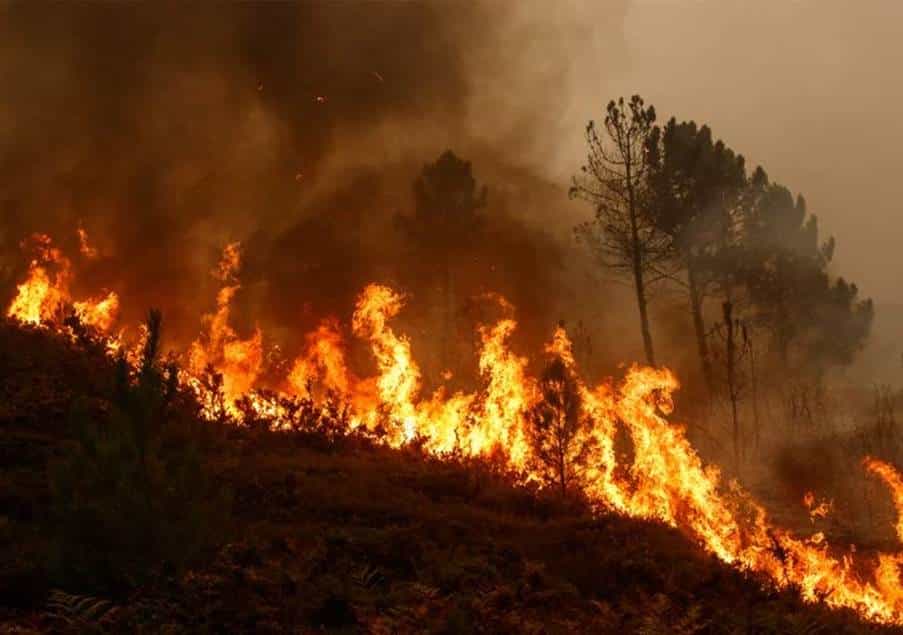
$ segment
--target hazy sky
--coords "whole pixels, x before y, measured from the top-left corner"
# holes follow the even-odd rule
[[[899,116],[903,85],[903,2],[892,0],[772,0],[757,2],[670,0],[633,0],[623,24],[628,54],[624,68],[609,84],[613,92],[639,92],[657,106],[662,116],[670,115],[709,123],[716,134],[745,156],[750,164],[761,163],[773,178],[806,195],[810,210],[819,216],[823,233],[837,237],[836,270],[858,283],[863,292],[881,303],[902,303],[903,297],[899,277],[903,271],[900,159],[898,153],[903,144],[903,124]]]
[[[833,234],[838,242],[834,270],[858,283],[863,293],[882,303],[903,303],[897,277],[903,269],[903,250],[896,246],[903,233],[899,212],[897,148],[903,147],[903,123],[897,115],[903,91],[903,2],[892,0],[747,0],[605,0],[596,3],[562,0],[554,3],[526,0],[501,6],[489,36],[481,38],[470,65],[470,114],[474,130],[495,145],[518,149],[514,156],[565,185],[584,155],[583,126],[589,118],[599,118],[608,98],[639,93],[656,106],[662,119],[672,116],[710,124],[715,134],[747,158],[750,167],[762,163],[772,178],[807,197],[810,211],[820,218],[823,236]]]

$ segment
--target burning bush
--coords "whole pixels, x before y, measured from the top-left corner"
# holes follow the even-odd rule
[[[593,447],[592,438],[589,434],[592,423],[581,409],[581,398],[577,382],[562,359],[556,356],[548,363],[540,380],[539,389],[542,397],[527,413],[529,435],[536,470],[546,485],[559,488],[563,497],[580,480]]]
[[[428,395],[409,338],[391,324],[404,305],[404,295],[387,286],[369,283],[360,294],[351,321],[352,333],[369,344],[378,371],[373,376],[336,383],[346,360],[344,350],[333,345],[336,329],[324,329],[331,342],[301,355],[289,394],[263,386],[263,332],[244,339],[230,324],[230,301],[237,286],[238,246],[229,245],[216,276],[224,282],[203,336],[190,348],[185,372],[158,362],[159,314],[149,320],[136,352],[118,336],[109,336],[108,354],[120,352],[120,379],[107,411],[73,416],[82,434],[73,457],[58,468],[52,481],[59,520],[60,571],[119,589],[144,576],[153,562],[181,563],[214,534],[201,531],[220,511],[192,449],[198,439],[184,421],[192,416],[216,429],[228,421],[251,433],[292,430],[333,443],[342,438],[364,439],[436,458],[484,460],[516,475],[515,482],[555,485],[563,492],[577,491],[595,511],[607,510],[680,528],[720,559],[738,569],[764,575],[780,588],[798,588],[804,600],[854,609],[861,617],[883,623],[902,623],[899,577],[903,551],[882,551],[874,558],[841,556],[820,532],[805,538],[775,524],[762,506],[737,485],[723,480],[717,467],[705,464],[690,442],[684,428],[670,423],[678,381],[668,369],[631,366],[621,381],[604,381],[590,389],[579,376],[570,339],[561,324],[544,350],[555,360],[538,382],[527,372],[528,359],[513,352],[508,343],[517,323],[509,317],[479,328],[478,369],[482,385],[474,393],[448,392],[443,385]],[[622,432],[632,451],[623,455],[615,451],[616,439]],[[53,327],[42,320],[35,328]]]

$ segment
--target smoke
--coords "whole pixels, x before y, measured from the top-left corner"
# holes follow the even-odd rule
[[[460,294],[501,291],[520,307],[525,332],[546,335],[558,318],[583,319],[603,327],[615,312],[587,284],[589,263],[572,249],[570,226],[587,212],[566,200],[566,177],[580,161],[579,136],[590,104],[601,100],[608,70],[623,62],[625,0],[590,11],[577,1],[550,5],[536,0],[522,3],[223,3],[71,4],[49,8],[26,2],[2,6],[0,69],[6,90],[0,109],[0,268],[5,298],[25,265],[18,241],[35,231],[47,232],[70,253],[77,254],[76,227],[84,227],[101,257],[77,261],[77,282],[86,294],[114,288],[122,297],[125,323],[140,319],[148,306],[162,307],[172,339],[185,341],[197,334],[199,314],[211,308],[217,282],[208,275],[223,244],[241,239],[246,249],[237,317],[245,330],[260,322],[289,345],[324,314],[349,315],[355,293],[369,280],[411,284],[411,311],[428,316],[434,289],[410,274],[418,268],[392,219],[411,210],[411,185],[422,166],[448,148],[474,163],[475,177],[490,188],[488,240],[461,261]]]
[[[774,179],[805,195],[810,211],[817,215],[822,233],[838,238],[833,272],[857,283],[863,295],[876,299],[876,319],[863,373],[875,380],[900,382],[903,310],[897,277],[903,263],[897,244],[900,231],[896,154],[903,141],[903,127],[898,113],[903,91],[893,76],[903,62],[903,45],[898,35],[903,5],[893,2],[847,2],[840,0],[802,0],[758,3],[660,0],[633,0],[623,25],[630,61],[630,72],[613,78],[612,93],[638,92],[655,104],[660,114],[710,124],[715,135],[746,156],[749,165],[762,164]]]

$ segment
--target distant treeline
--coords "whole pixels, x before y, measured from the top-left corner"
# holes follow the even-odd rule
[[[646,304],[651,286],[664,281],[685,289],[699,350],[701,366],[708,382],[712,383],[711,318],[706,315],[706,301],[730,303],[732,317],[751,333],[767,336],[768,348],[786,365],[805,365],[821,370],[831,365],[849,364],[866,339],[873,317],[873,302],[859,298],[856,285],[828,273],[835,247],[834,237],[821,241],[816,216],[808,212],[803,195],[793,196],[788,188],[770,180],[762,166],[748,174],[744,158],[714,137],[709,127],[670,119],[663,127],[656,125],[656,110],[637,96],[610,102],[601,126],[591,121],[586,130],[589,158],[574,180],[570,195],[588,200],[595,208],[595,218],[577,228],[578,236],[598,255],[600,263],[629,275],[634,283],[648,363],[656,363]]]

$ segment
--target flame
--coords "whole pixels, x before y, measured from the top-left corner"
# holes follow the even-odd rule
[[[262,333],[258,327],[249,339],[240,339],[229,323],[232,299],[240,287],[236,278],[241,261],[240,243],[233,243],[226,246],[218,266],[213,275],[224,283],[217,295],[217,310],[213,313],[201,318],[207,329],[191,344],[188,355],[188,370],[196,376],[203,375],[210,367],[222,376],[222,390],[226,408],[233,416],[238,414],[235,404],[236,400],[250,392],[261,371],[263,360]],[[195,383],[196,390],[200,391],[200,386]]]
[[[527,461],[528,450],[524,427],[524,411],[536,397],[534,381],[527,379],[525,372],[526,358],[516,356],[507,349],[507,340],[516,327],[516,322],[511,319],[504,319],[491,328],[481,328],[482,349],[479,359],[479,371],[487,383],[482,405],[474,423],[465,436],[465,448],[472,455],[485,455],[498,451],[506,452],[512,466],[523,470]]]
[[[545,347],[545,352],[550,355],[557,356],[563,363],[576,382],[584,413],[593,423],[588,433],[592,442],[589,447],[593,448],[593,453],[588,463],[589,467],[584,479],[584,487],[590,499],[604,507],[608,507],[623,513],[628,511],[624,485],[615,478],[615,469],[617,465],[615,450],[615,436],[617,428],[617,413],[612,407],[614,400],[613,392],[608,384],[602,383],[594,390],[590,390],[576,371],[576,363],[573,355],[572,344],[563,326],[559,325],[553,333],[552,339]]]
[[[93,259],[97,258],[99,254],[98,250],[89,243],[87,232],[81,227],[77,227],[77,233],[79,240],[79,252],[86,258]]]
[[[226,244],[216,269],[210,273],[217,279],[224,282],[237,281],[237,275],[241,265],[241,246],[240,241]]]
[[[44,234],[34,234],[30,240],[31,246],[36,254],[30,263],[26,280],[17,286],[17,292],[7,312],[7,316],[26,324],[38,326],[53,319],[54,315],[69,299],[69,286],[71,275],[71,264],[58,248],[53,247],[51,238]],[[29,241],[23,241],[23,248],[28,248]]]
[[[803,499],[803,503],[809,513],[810,520],[822,519],[826,518],[833,508],[833,501],[823,501],[816,503],[814,492],[805,492]]]
[[[347,398],[350,394],[351,378],[345,361],[343,339],[338,322],[334,317],[322,321],[316,330],[306,335],[306,352],[296,358],[288,376],[289,393],[310,397],[311,388],[319,387],[323,390]]]
[[[119,306],[119,300],[118,295],[114,292],[110,292],[107,296],[99,300],[90,300],[79,302],[74,302],[73,307],[77,316],[83,324],[94,327],[102,332],[109,332],[114,324],[118,314]]]
[[[867,457],[863,460],[863,464],[868,471],[882,479],[890,490],[897,515],[897,523],[895,528],[899,540],[903,543],[903,478],[900,474],[892,465],[872,457]]]
[[[691,445],[683,427],[669,421],[679,383],[669,369],[630,366],[621,382],[605,381],[592,388],[580,377],[567,332],[559,325],[544,352],[561,360],[578,388],[583,416],[593,423],[583,432],[592,447],[582,486],[594,508],[652,520],[680,529],[726,564],[767,576],[779,588],[797,588],[804,600],[853,610],[866,620],[903,626],[903,550],[867,554],[829,544],[822,532],[800,537],[770,521],[766,510],[735,482],[724,480],[717,467],[705,464]],[[508,304],[505,319],[479,328],[481,347],[477,361],[482,385],[475,392],[448,394],[444,388],[424,396],[422,376],[408,338],[392,329],[391,321],[402,311],[406,297],[385,285],[370,284],[360,293],[351,321],[351,332],[368,343],[376,366],[376,375],[358,379],[347,367],[340,322],[327,319],[305,338],[305,345],[282,382],[287,394],[321,401],[325,392],[339,395],[351,408],[347,426],[383,432],[382,440],[396,448],[412,442],[438,456],[454,452],[473,457],[496,457],[526,481],[536,479],[526,413],[541,397],[535,380],[527,374],[527,359],[511,351],[508,343],[517,325]],[[241,263],[240,244],[228,244],[213,275],[222,282],[213,312],[203,317],[204,331],[190,347],[182,380],[207,405],[210,390],[201,379],[211,367],[222,376],[223,400],[231,418],[241,424],[243,414],[234,401],[245,396],[257,414],[278,419],[286,415],[279,403],[257,392],[263,377],[264,341],[259,327],[248,340],[240,338],[230,324],[231,304],[240,286],[238,275]],[[43,238],[25,280],[8,313],[27,323],[42,323],[56,301],[67,298],[68,262]],[[863,467],[887,484],[897,510],[897,534],[903,544],[903,476],[890,464],[866,457]],[[803,500],[813,517],[822,517],[831,507],[808,493]],[[117,305],[114,295],[90,306],[106,316],[100,305]],[[616,438],[623,438],[631,452],[616,453]]]
[[[417,416],[414,400],[420,388],[420,371],[412,359],[409,339],[403,336],[397,336],[386,322],[398,313],[403,305],[404,297],[385,286],[371,284],[366,287],[358,300],[352,320],[352,326],[355,334],[370,341],[380,371],[375,383],[378,396],[388,413],[389,443],[395,445],[412,440],[417,432]],[[376,422],[376,412],[365,418],[371,425]]]
[[[379,371],[375,383],[380,406],[387,412],[388,442],[396,446],[420,437],[427,448],[437,453],[447,453],[459,448],[471,456],[487,455],[499,450],[506,452],[513,467],[523,469],[526,462],[527,446],[523,429],[523,412],[527,405],[530,388],[524,373],[526,359],[515,356],[506,349],[506,340],[516,326],[514,320],[503,320],[493,328],[480,331],[483,345],[479,365],[480,372],[487,385],[481,400],[477,396],[457,393],[446,399],[444,390],[440,389],[428,400],[416,402],[421,383],[420,370],[412,358],[410,342],[406,337],[397,335],[386,323],[402,309],[404,298],[389,288],[381,285],[368,285],[360,295],[352,321],[354,333],[370,341]],[[362,418],[372,426],[381,417],[375,408]],[[471,412],[475,406],[479,412]]]
[[[26,324],[41,326],[52,322],[60,310],[70,305],[73,311],[82,323],[104,333],[109,333],[118,315],[119,299],[115,292],[108,293],[105,297],[73,302],[69,290],[72,277],[72,262],[57,248],[53,246],[51,238],[45,234],[34,234],[29,241],[23,242],[23,247],[32,249],[35,254],[29,265],[27,278],[17,286],[17,293],[7,311],[7,316]],[[79,229],[79,235],[84,236],[84,230]]]

